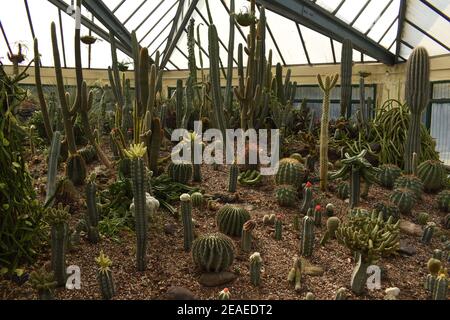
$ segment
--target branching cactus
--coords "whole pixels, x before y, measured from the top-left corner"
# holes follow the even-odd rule
[[[39,300],[54,300],[54,290],[57,284],[54,279],[54,275],[52,272],[48,272],[45,268],[41,268],[40,270],[34,271],[30,274],[30,281],[31,285],[37,292]]]
[[[405,163],[405,171],[408,173],[412,173],[413,168],[412,159],[413,152],[417,153],[418,158],[420,158],[421,148],[421,133],[420,129],[421,123],[421,117],[423,112],[427,106],[430,98],[430,61],[428,53],[426,49],[422,47],[417,47],[412,53],[407,62],[406,82],[405,91],[406,101],[411,113],[410,118],[410,124],[406,140],[404,157]]]
[[[321,128],[320,139],[320,189],[325,192],[327,188],[328,176],[328,155],[329,133],[330,102],[330,96],[332,89],[336,86],[339,76],[337,75],[331,76],[333,77],[328,76],[324,79],[319,74],[317,78],[318,79],[319,85],[324,94],[323,104],[322,111]]]
[[[62,204],[59,204],[57,208],[49,209],[47,213],[47,220],[51,227],[51,261],[52,269],[54,273],[57,286],[65,286],[67,277],[66,270],[66,254],[69,236],[69,231],[68,220],[70,216],[69,211],[69,207],[64,208]]]
[[[144,271],[146,268],[147,233],[148,227],[148,214],[146,211],[146,180],[145,167],[143,158],[146,152],[146,147],[142,144],[138,145],[132,145],[129,150],[124,151],[131,160],[131,176],[133,193],[134,197],[135,225],[137,240],[137,267],[138,271]]]
[[[303,233],[302,237],[301,250],[302,256],[306,257],[310,257],[313,253],[314,243],[314,218],[307,216],[305,216],[303,220]]]
[[[236,192],[237,186],[237,182],[239,174],[239,166],[235,163],[233,163],[230,167],[229,177],[228,190],[228,191],[233,193]]]
[[[253,286],[259,286],[261,282],[261,278],[262,260],[260,253],[256,252],[250,256],[250,280]]]
[[[109,300],[113,298],[116,292],[112,272],[110,269],[112,262],[101,250],[99,257],[94,260],[97,262],[98,266],[97,276],[103,300]]]
[[[275,229],[274,236],[275,240],[279,241],[282,240],[283,219],[283,216],[281,215],[277,215],[277,217],[275,221]]]
[[[86,192],[87,212],[86,216],[87,228],[88,240],[92,243],[97,243],[99,240],[99,229],[98,231],[99,216],[96,198],[96,192],[97,188],[95,182],[96,175],[92,174],[89,178],[89,182],[86,186]]]
[[[302,288],[302,270],[303,272],[302,266],[302,262],[301,258],[295,256],[293,266],[290,271],[288,275],[288,280],[289,282],[294,284],[296,292],[300,292]]]
[[[250,220],[245,223],[244,224],[242,229],[241,246],[242,251],[246,252],[250,252],[252,247],[252,233],[253,231],[256,227],[256,223],[254,220]]]
[[[187,253],[190,251],[194,237],[194,233],[192,219],[192,203],[191,198],[188,194],[184,194],[180,196],[181,206],[181,215],[183,224],[184,236],[184,249]]]
[[[341,65],[341,107],[340,116],[350,118],[352,93],[352,84],[353,46],[351,40],[345,39],[342,44]]]
[[[58,170],[58,165],[61,147],[61,135],[59,131],[55,131],[53,135],[52,140],[49,157],[48,164],[47,182],[46,197],[45,202],[47,203],[50,199],[54,198],[56,190],[56,182]]]
[[[304,189],[303,196],[303,200],[302,205],[300,209],[300,213],[303,214],[307,214],[308,209],[310,209],[312,204],[313,197],[312,188],[312,184],[309,182],[307,182]]]

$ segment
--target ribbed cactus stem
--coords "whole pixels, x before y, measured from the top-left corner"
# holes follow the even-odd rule
[[[302,262],[301,258],[295,256],[293,266],[290,271],[288,275],[288,281],[294,284],[296,293],[301,291],[302,281]]]
[[[448,292],[449,282],[448,277],[444,274],[442,274],[437,277],[433,290],[433,297],[432,295],[433,300],[447,300],[448,298]]]
[[[280,217],[276,217],[278,218],[275,221],[275,229],[274,236],[275,240],[279,241],[282,240],[282,231],[283,227],[282,220]]]
[[[305,216],[303,220],[303,233],[302,237],[301,250],[302,256],[306,257],[310,257],[312,255],[314,246],[314,221],[313,217]]]
[[[99,215],[97,205],[96,196],[96,192],[97,188],[94,181],[95,175],[88,183],[86,186],[86,194],[87,210],[86,219],[88,231],[88,240],[92,243],[97,243],[99,240],[99,229],[98,231]]]
[[[351,86],[352,82],[353,46],[351,40],[344,40],[342,45],[341,62],[341,106],[340,117],[350,117],[351,109],[352,88]]]
[[[149,148],[149,156],[148,154],[149,161],[149,168],[154,174],[156,176],[158,172],[158,164],[159,154],[163,137],[161,125],[161,120],[157,117],[152,118],[152,131]]]
[[[229,177],[228,190],[228,191],[233,193],[236,192],[237,188],[237,182],[239,174],[239,166],[235,163],[233,163],[230,167]]]
[[[191,198],[188,194],[184,194],[180,196],[181,206],[181,215],[183,224],[184,238],[184,249],[187,253],[191,250],[193,239],[194,241],[194,233],[192,219],[192,203]]]
[[[312,188],[311,187],[307,185],[304,189],[303,200],[302,205],[300,209],[300,213],[302,214],[306,214],[311,207],[312,202],[313,198]]]
[[[66,282],[67,277],[66,272],[66,264],[65,259],[66,255],[68,234],[69,229],[67,223],[60,223],[52,226],[51,231],[51,244],[52,252],[51,256],[52,268],[55,275],[55,279],[58,286],[64,286]]]
[[[411,113],[410,117],[409,126],[405,148],[404,161],[405,159],[405,171],[408,173],[412,173],[413,168],[412,159],[412,154],[415,152],[420,159],[421,151],[421,117],[423,112],[427,106],[430,98],[430,61],[428,53],[426,49],[422,47],[417,47],[412,53],[407,62],[406,81],[405,91],[406,101]]]
[[[315,207],[314,214],[314,222],[315,226],[320,228],[322,225],[322,210],[320,206],[319,205]]]
[[[227,70],[226,84],[225,97],[225,107],[229,116],[231,116],[233,103],[233,90],[232,83],[233,79],[234,61],[235,36],[235,29],[236,21],[235,14],[235,0],[231,0],[230,3],[229,34],[228,51]]]
[[[250,257],[250,280],[253,286],[259,286],[261,282],[261,277],[262,259],[259,253],[255,251]]]
[[[177,128],[182,128],[183,112],[183,81],[180,79],[177,80],[176,89],[176,124]]]
[[[416,176],[417,178],[418,172],[418,154],[415,152],[413,152],[412,157],[412,175]]]
[[[58,165],[60,153],[61,145],[61,135],[59,131],[55,131],[53,135],[52,140],[49,157],[48,163],[47,184],[46,193],[46,197],[45,202],[47,203],[50,199],[54,197],[56,190],[56,181],[58,170]]]
[[[435,227],[436,227],[434,223],[430,223],[430,224],[426,226],[423,232],[422,239],[421,237],[421,242],[424,244],[430,244],[434,233]]]
[[[354,208],[358,206],[360,201],[360,173],[358,168],[354,166],[355,167],[352,167],[351,177],[351,181],[350,185],[351,189],[350,196],[350,208]]]
[[[354,293],[358,295],[362,294],[367,282],[367,269],[371,263],[365,262],[361,254],[358,254],[358,260],[351,277],[351,288]]]
[[[99,283],[101,293],[103,300],[109,300],[113,298],[116,292],[112,272],[110,269],[112,263],[110,259],[101,252],[100,251],[100,256],[95,259],[99,267],[97,272],[97,276]]]

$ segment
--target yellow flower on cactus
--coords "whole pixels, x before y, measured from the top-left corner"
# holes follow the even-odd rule
[[[99,266],[99,271],[102,273],[104,273],[111,270],[108,268],[111,266],[112,262],[109,257],[104,254],[103,251],[100,251],[100,253],[99,257],[95,258],[95,260]]]
[[[125,155],[131,159],[140,158],[142,158],[146,152],[147,151],[147,147],[145,147],[144,143],[140,143],[142,144],[132,144],[128,150],[124,150]]]

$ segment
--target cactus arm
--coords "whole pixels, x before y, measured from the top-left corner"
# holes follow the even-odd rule
[[[56,181],[58,170],[58,163],[60,154],[61,142],[61,135],[59,131],[55,131],[53,135],[52,142],[50,150],[49,159],[47,178],[47,182],[46,197],[45,203],[48,203],[49,200],[53,198],[56,191]]]

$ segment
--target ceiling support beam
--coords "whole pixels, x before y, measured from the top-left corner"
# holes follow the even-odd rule
[[[361,52],[375,59],[388,65],[392,65],[396,63],[395,55],[382,46],[347,24],[316,4],[308,0],[257,0],[257,2],[274,12],[305,26],[337,41],[342,42],[346,39],[351,40],[355,48]]]
[[[400,4],[398,20],[398,26],[396,40],[397,45],[396,52],[396,63],[400,62],[399,61],[402,37],[405,23],[406,15],[407,1],[405,0],[401,0]]]

